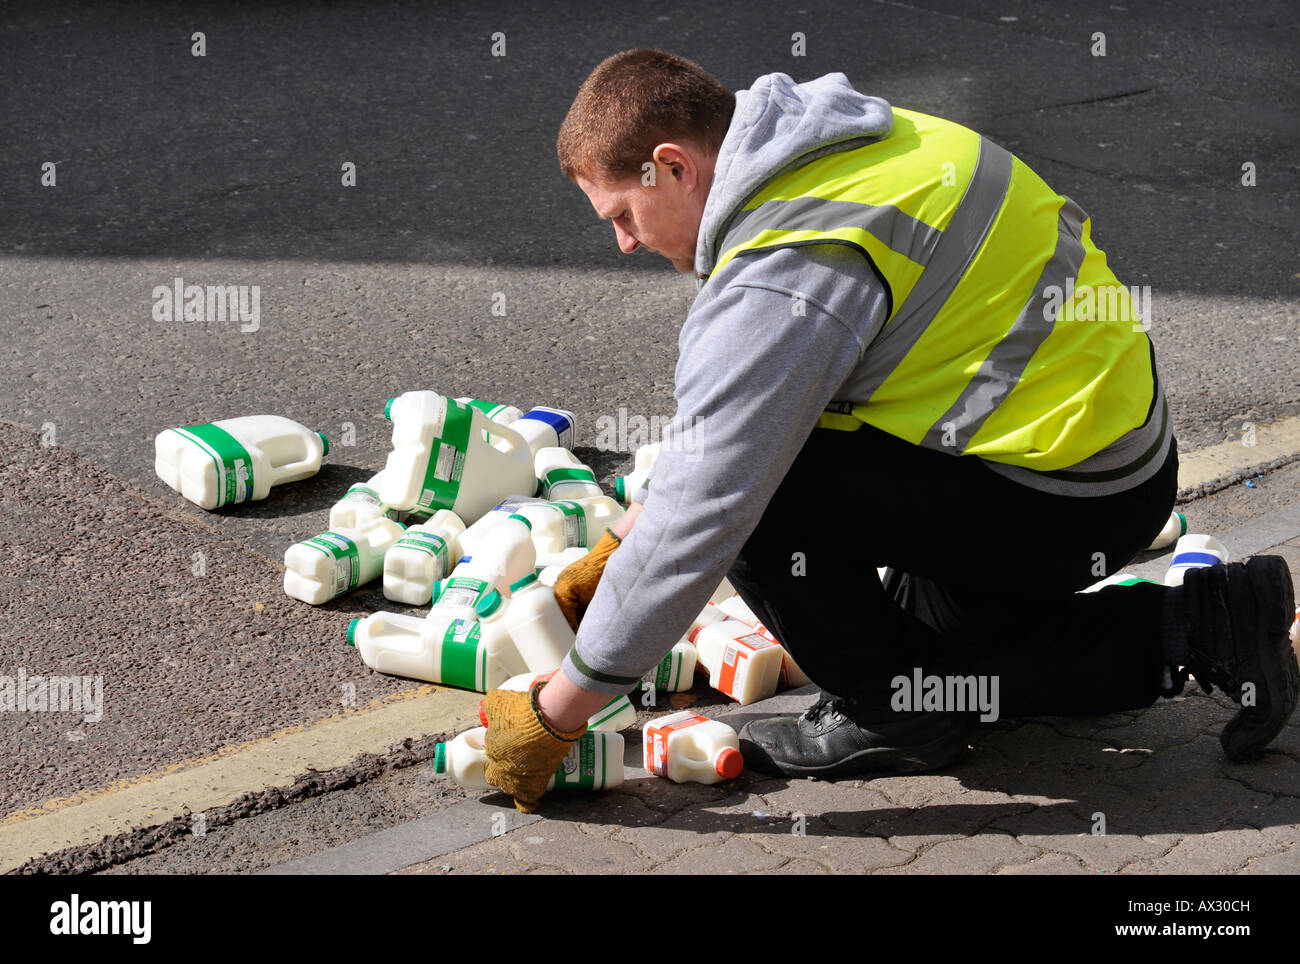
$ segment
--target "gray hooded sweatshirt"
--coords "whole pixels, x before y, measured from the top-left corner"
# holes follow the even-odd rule
[[[714,274],[720,243],[732,218],[771,177],[828,153],[857,147],[890,134],[894,112],[885,101],[856,92],[841,72],[798,85],[785,73],[761,76],[749,90],[738,92],[736,109],[718,157],[699,232],[694,266],[702,286],[680,332],[675,382],[677,417],[665,433],[650,485],[633,496],[645,508],[609,562],[562,670],[578,687],[613,695],[627,692],[670,651],[726,575],[822,413],[832,401],[855,399],[854,382],[868,369],[863,356],[888,317],[887,290],[865,258],[849,246],[832,244],[782,248],[736,258]],[[1120,484],[1135,485],[1160,467],[1158,461]]]

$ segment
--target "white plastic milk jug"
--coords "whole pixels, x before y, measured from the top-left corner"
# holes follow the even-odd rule
[[[474,556],[488,533],[499,524],[513,514],[519,513],[523,507],[545,502],[545,500],[531,496],[513,495],[503,499],[493,508],[473,523],[468,525],[459,538],[462,556]]]
[[[660,451],[661,443],[652,443],[636,449],[633,471],[626,476],[618,476],[615,480],[615,490],[619,502],[627,506],[634,495],[647,483]]]
[[[361,619],[353,619],[348,626],[347,643],[356,647],[366,665],[378,672],[482,692],[498,687],[518,669],[517,658],[509,648],[503,647],[500,633],[484,635],[478,621],[440,618],[432,620],[403,614],[378,612]]]
[[[756,631],[780,645],[773,633],[757,617],[740,596],[736,595],[724,600],[717,607],[729,617],[752,626]],[[800,668],[783,646],[783,654],[779,685],[783,687],[798,687],[813,682]]]
[[[591,548],[601,537],[607,528],[613,526],[625,513],[623,506],[604,495],[573,500],[544,501],[519,507],[516,511],[528,518],[532,526],[534,544],[539,557],[555,556],[572,548]]]
[[[430,616],[437,612],[444,612],[454,618],[475,618],[474,608],[484,596],[493,591],[504,597],[509,597],[511,585],[535,570],[535,552],[530,535],[531,531],[527,520],[518,515],[511,515],[487,534],[473,556],[463,556],[448,578],[439,583]]]
[[[382,571],[384,555],[401,536],[404,530],[404,525],[382,516],[353,529],[345,528],[334,529],[293,545],[285,551],[284,591],[292,597],[314,605],[320,605],[378,577]]]
[[[574,444],[575,422],[573,412],[545,407],[536,407],[531,409],[511,425],[518,434],[525,439],[534,458],[541,449],[551,447],[560,447],[571,450]]]
[[[696,629],[691,639],[696,648],[698,663],[709,672],[709,685],[744,705],[772,696],[777,691],[784,650],[769,637],[738,621],[725,620]]]
[[[578,500],[599,497],[605,495],[597,483],[593,472],[576,458],[569,450],[559,447],[549,447],[538,450],[534,462],[535,477],[541,484],[541,495],[548,500]]]
[[[512,600],[507,599],[494,589],[482,598],[476,607],[478,636],[491,651],[498,654],[501,665],[509,672],[509,676],[515,676],[528,672],[528,666],[522,657],[506,622],[506,615]]]
[[[589,552],[586,548],[574,547],[554,556],[538,557],[538,565],[542,567],[538,572],[539,580],[543,585],[553,588],[557,579],[564,569],[572,563],[584,557]]]
[[[1221,542],[1212,536],[1201,534],[1189,534],[1181,537],[1175,547],[1172,561],[1164,580],[1165,586],[1181,586],[1188,569],[1204,567],[1226,563],[1229,559],[1227,550]]]
[[[719,610],[724,613],[727,617],[745,622],[751,626],[759,622],[757,617],[739,595],[735,595],[716,604]]]
[[[465,397],[455,399],[466,406],[480,410],[489,420],[502,425],[512,425],[524,414],[521,410],[513,406]],[[489,433],[487,441],[500,450],[508,452],[511,444],[506,440],[495,439]]]
[[[685,635],[688,640],[692,638],[695,631],[705,626],[731,618],[720,607],[718,603],[709,601],[688,627]]]
[[[523,412],[516,407],[489,401],[464,397],[459,397],[456,401],[470,407],[479,409],[490,420],[503,425],[510,425],[522,416]]]
[[[382,516],[401,521],[404,514],[381,501],[378,494],[378,487],[384,474],[382,471],[363,483],[357,483],[351,486],[342,499],[330,508],[329,523],[330,528],[357,528],[366,522]]]
[[[160,478],[177,493],[205,509],[266,498],[272,486],[308,478],[319,471],[323,457],[328,451],[328,441],[323,434],[313,432],[295,421],[276,415],[255,415],[165,430],[155,437],[155,469]]]
[[[541,584],[535,572],[531,572],[510,585],[511,598],[505,617],[506,626],[522,659],[531,673],[544,673],[558,668],[573,645],[575,636],[556,600],[553,590]]]
[[[686,710],[648,722],[643,729],[643,744],[646,770],[679,783],[691,782],[712,784],[739,776],[744,766],[737,733],[725,723],[708,719]]]
[[[608,789],[621,785],[624,777],[623,764],[624,742],[620,733],[589,730],[572,745],[568,754],[548,783],[548,789],[568,789],[583,790]],[[451,774],[462,786],[472,789],[491,789],[484,776],[487,759],[485,747],[486,727],[476,727],[459,735],[449,743],[440,743],[435,747],[434,772]]]
[[[385,555],[383,567],[383,591],[386,598],[411,605],[425,605],[430,603],[434,584],[449,576],[460,557],[458,537],[464,530],[464,523],[450,510],[443,509],[436,512],[428,522],[409,527]]]
[[[1121,572],[1108,577],[1080,591],[1087,593],[1095,592],[1110,586],[1129,586],[1140,583],[1161,584],[1135,575],[1127,572]]]
[[[416,391],[390,400],[384,412],[393,422],[393,444],[379,492],[381,500],[397,509],[430,512],[440,508],[451,508],[469,525],[507,496],[535,491],[531,454],[525,442],[510,427],[492,422],[479,410],[430,391]]]
[[[689,690],[693,684],[697,661],[695,646],[688,640],[684,638],[677,642],[654,669],[642,680],[641,687],[644,691],[652,688],[657,691],[678,692]]]
[[[1173,544],[1180,538],[1187,533],[1187,521],[1184,514],[1177,512],[1173,512],[1164,527],[1149,546],[1148,551],[1161,549]]]

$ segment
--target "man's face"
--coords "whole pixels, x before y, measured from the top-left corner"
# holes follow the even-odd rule
[[[654,184],[646,186],[640,176],[619,182],[596,181],[580,175],[574,180],[587,196],[599,217],[612,220],[620,249],[626,254],[643,247],[668,258],[679,272],[694,273],[695,251],[699,228],[712,174],[711,158],[689,157],[674,145],[660,145],[655,154]]]

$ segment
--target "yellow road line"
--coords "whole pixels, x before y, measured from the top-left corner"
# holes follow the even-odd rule
[[[424,685],[384,698],[364,710],[340,714],[313,724],[292,726],[266,737],[227,747],[207,757],[170,765],[152,773],[129,778],[65,798],[56,798],[7,816],[0,824],[0,874],[42,854],[91,843],[136,827],[156,826],[180,815],[226,805],[243,794],[291,784],[296,776],[311,770],[324,771],[348,764],[365,752],[380,754],[402,739],[458,730],[476,720],[480,694]]]
[[[1180,455],[1179,478],[1180,492],[1228,474],[1265,464],[1274,460],[1300,452],[1300,416],[1294,416],[1266,425],[1255,426],[1253,435],[1247,430],[1243,435],[1243,440],[1223,443]],[[1253,438],[1254,444],[1243,444]]]

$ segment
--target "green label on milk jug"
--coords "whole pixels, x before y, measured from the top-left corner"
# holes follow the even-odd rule
[[[226,431],[213,424],[201,424],[171,430],[200,446],[213,460],[217,472],[218,506],[252,500],[254,487],[253,460],[243,445]]]
[[[543,481],[545,490],[549,493],[551,488],[564,482],[573,481],[595,484],[595,476],[589,469],[569,467],[553,469],[546,473]]]
[[[477,399],[473,399],[464,404],[472,408],[476,408],[482,412],[491,420],[497,415],[505,410],[508,406],[504,404],[493,403],[489,401]]]
[[[460,605],[474,607],[482,595],[487,591],[489,584],[486,580],[475,579],[471,577],[462,576],[451,579],[443,588],[435,604]]]
[[[602,785],[605,769],[605,759],[606,741],[603,734],[587,732],[583,734],[572,746],[555,774],[555,788],[592,789]]]
[[[560,512],[563,517],[563,548],[582,547],[587,547],[587,529],[585,512],[583,506],[573,500],[560,500],[547,503],[547,506]]]
[[[447,572],[447,545],[444,539],[434,534],[425,532],[408,532],[395,543],[393,549],[403,547],[433,557],[436,563],[435,570],[435,579],[441,579]]]
[[[627,705],[630,709],[630,704],[626,696],[618,696],[606,704],[593,715],[589,722],[589,728],[593,730],[618,716]]]
[[[453,507],[458,493],[472,426],[472,409],[448,397],[442,433],[433,441],[422,489],[416,508],[428,511]]]
[[[657,666],[654,684],[656,689],[671,692],[676,692],[680,678],[683,661],[680,653],[674,650],[669,652]]]
[[[330,557],[333,563],[334,579],[333,595],[338,596],[356,587],[359,581],[360,565],[358,548],[353,541],[333,531],[328,531],[310,539],[306,540],[304,544],[312,547]]]
[[[347,492],[343,501],[368,505],[376,507],[380,507],[382,503],[378,496],[377,491],[364,484],[357,483],[353,485]]]
[[[446,631],[441,645],[439,674],[441,683],[486,693],[487,648],[480,641],[480,628],[477,621],[457,619],[451,622]]]

